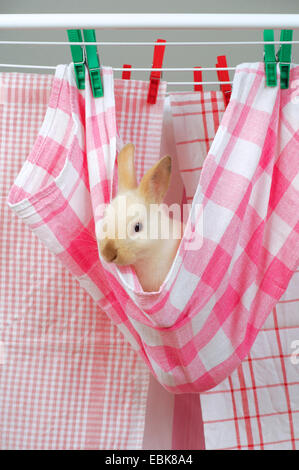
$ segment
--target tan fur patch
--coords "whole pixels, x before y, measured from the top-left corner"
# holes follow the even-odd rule
[[[163,200],[168,188],[170,180],[171,170],[171,156],[165,156],[157,162],[153,167],[149,169],[143,177],[138,188],[140,195],[149,203],[153,203],[160,204]]]
[[[134,164],[134,156],[135,148],[132,143],[129,143],[123,147],[118,156],[117,163],[118,161],[118,191],[121,192],[136,188],[137,184],[136,176]]]

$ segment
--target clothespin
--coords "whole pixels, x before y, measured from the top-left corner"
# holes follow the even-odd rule
[[[194,77],[194,82],[203,82],[202,81],[202,74],[201,67],[194,67],[193,75]],[[195,83],[194,86],[194,91],[198,91],[203,92],[203,85],[201,84],[197,84]]]
[[[277,58],[279,62],[280,70],[280,89],[288,89],[289,85],[290,66],[291,60],[291,55],[292,43],[288,44],[281,44],[277,54]],[[293,30],[281,30],[280,41],[292,41],[293,35]]]
[[[270,30],[264,30],[263,34],[264,42],[264,61],[265,65],[266,85],[270,87],[275,87],[277,84],[276,60],[275,51],[275,44],[267,44],[267,41],[274,41],[274,31],[269,29]]]
[[[86,55],[89,72],[93,94],[95,98],[103,96],[103,89],[100,72],[100,66],[98,54],[96,45],[86,45]],[[84,29],[83,31],[84,41],[89,42],[96,42],[95,30]]]
[[[128,81],[131,77],[131,71],[127,69],[130,69],[131,67],[132,66],[128,64],[124,64],[123,67],[124,69],[122,73],[122,79],[128,79]]]
[[[147,103],[152,104],[156,103],[160,79],[162,75],[161,71],[152,70],[150,77],[150,82],[147,100]],[[153,69],[158,68],[162,68],[165,49],[165,45],[161,46],[155,44],[154,51],[153,62],[152,67]],[[155,43],[166,43],[166,40],[158,39]]]
[[[223,83],[221,83],[222,82],[226,82],[230,80],[229,75],[229,71],[227,70],[217,70],[218,81],[219,80],[220,81],[220,90],[222,91],[224,96],[225,106],[227,106],[229,102],[231,94],[232,89],[231,84]],[[223,55],[221,56],[217,56],[217,64],[215,64],[216,68],[222,68],[227,67],[227,62],[226,57],[227,56]]]
[[[78,89],[85,89],[85,51],[83,47],[79,45],[70,45],[73,63],[74,63],[74,69],[76,81]],[[81,30],[77,29],[77,30],[71,29],[73,30],[67,30],[68,38],[70,42],[82,42],[82,37]]]

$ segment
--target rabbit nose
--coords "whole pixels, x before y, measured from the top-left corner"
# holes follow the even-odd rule
[[[117,248],[116,248],[114,243],[112,240],[108,240],[102,249],[102,254],[106,260],[106,261],[110,262],[114,261],[117,257]]]

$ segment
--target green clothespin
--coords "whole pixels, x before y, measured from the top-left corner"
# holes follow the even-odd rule
[[[85,89],[85,58],[84,47],[77,45],[70,45],[71,50],[72,58],[74,65],[75,76],[78,89]],[[77,29],[77,30],[71,29],[73,30],[67,30],[68,38],[70,42],[82,42],[82,37],[81,30]]]
[[[97,53],[97,49],[96,45],[86,45],[86,51],[87,61],[91,83],[93,94],[95,98],[103,96],[103,89],[100,72],[100,67],[99,58]],[[83,30],[84,42],[96,42],[95,30]]]
[[[268,87],[273,87],[277,85],[276,59],[275,50],[275,44],[267,44],[267,41],[274,41],[274,30],[264,30],[263,36],[265,41],[264,46],[264,61],[265,65],[266,83]]]
[[[289,85],[290,66],[291,60],[291,54],[292,44],[281,44],[278,52],[277,57],[279,61],[280,71],[280,89],[288,89]],[[293,35],[293,30],[281,30],[280,41],[292,41]]]

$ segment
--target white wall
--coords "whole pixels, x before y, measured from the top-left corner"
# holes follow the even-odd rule
[[[0,0],[0,13],[65,13],[69,12],[78,13],[82,12],[117,13],[221,13],[299,13],[299,0],[252,0],[248,1],[232,0],[219,1],[215,0],[170,0],[166,1],[158,0],[151,0],[147,2],[143,0],[111,0],[107,1],[87,0],[63,0],[52,2],[37,0]],[[196,65],[205,66],[214,66],[217,55],[226,54],[230,66],[243,62],[263,60],[263,46],[189,46],[188,48],[180,46],[166,48],[164,67],[192,67]],[[97,31],[97,41],[133,41],[137,40],[154,41],[158,38],[163,38],[170,41],[180,40],[184,41],[255,40],[262,39],[262,31],[128,31]],[[69,46],[8,46],[0,45],[0,62],[29,64],[52,65],[71,62]],[[120,47],[112,47],[106,46],[99,49],[101,62],[106,65],[121,66],[125,63],[129,63],[135,66],[151,66],[153,50],[150,46]],[[53,30],[37,30],[33,31],[20,30],[16,31],[0,31],[0,40],[67,40],[66,32]],[[166,72],[163,78],[169,81],[185,81],[192,80],[192,72]],[[299,46],[293,46],[293,62],[299,63]],[[135,72],[132,78],[147,79],[149,74],[142,72]],[[209,72],[204,76],[204,80],[216,80],[216,72]],[[294,31],[294,39],[299,40],[299,31]],[[279,32],[276,32],[276,39],[279,39]],[[0,71],[13,71],[1,68]]]

